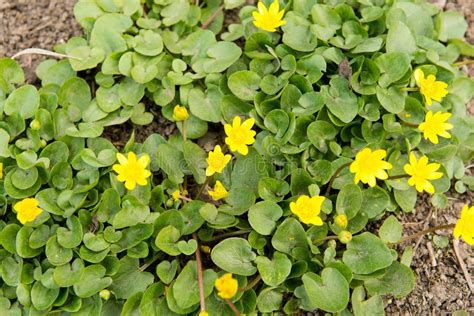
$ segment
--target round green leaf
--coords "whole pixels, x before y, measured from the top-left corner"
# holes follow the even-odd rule
[[[249,210],[248,216],[249,222],[253,229],[262,235],[270,235],[276,226],[276,221],[283,215],[283,211],[279,205],[274,202],[270,201],[264,201],[254,204]]]
[[[27,119],[33,117],[38,109],[40,104],[40,96],[37,90],[34,86],[30,85],[25,85],[15,90],[10,94],[5,102],[4,109],[5,114],[10,115],[18,112],[23,119]]]
[[[240,238],[229,238],[222,241],[214,247],[211,253],[212,261],[220,268],[224,270],[235,274],[247,276],[253,275],[257,270],[252,263],[255,260],[256,256],[247,240]]]

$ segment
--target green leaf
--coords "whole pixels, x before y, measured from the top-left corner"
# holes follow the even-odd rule
[[[200,88],[192,89],[189,93],[188,100],[191,112],[197,117],[202,120],[215,123],[220,122],[221,118],[221,112],[220,105],[222,96],[218,89],[213,87],[210,87],[205,94]]]
[[[112,284],[112,279],[109,277],[104,277],[106,270],[102,265],[91,265],[85,268],[84,268],[82,276],[79,282],[75,283],[73,287],[75,293],[78,297],[83,298],[89,297],[97,293],[101,290],[107,287]]]
[[[252,263],[255,260],[256,256],[247,240],[233,237],[234,238],[229,238],[222,241],[214,247],[211,253],[211,259],[218,267],[226,271],[239,275],[249,276],[254,274],[257,270]]]
[[[180,162],[184,160],[183,153],[172,146],[168,144],[158,144],[157,157],[158,157],[157,164],[169,177],[173,182],[179,183],[183,182],[184,173],[181,169],[181,165]]]
[[[302,278],[303,284],[311,302],[316,307],[327,312],[331,312],[334,313],[339,312],[345,309],[349,301],[349,285],[345,277],[335,268],[324,268],[322,271],[320,276],[312,272],[305,273]]]
[[[156,238],[155,243],[157,247],[166,253],[172,256],[178,256],[181,252],[177,246],[177,242],[181,236],[180,231],[173,226],[169,225],[160,230]]]
[[[394,194],[395,200],[400,207],[404,212],[411,212],[414,210],[417,198],[417,192],[415,188],[414,187],[410,187],[406,190],[399,190],[395,189],[393,190]]]
[[[276,221],[283,215],[283,211],[279,205],[271,201],[263,201],[255,204],[249,209],[248,218],[250,224],[255,231],[262,235],[270,235],[276,226]]]
[[[290,259],[284,254],[277,252],[275,252],[272,260],[264,256],[260,256],[255,259],[256,265],[257,263],[257,268],[265,284],[275,287],[283,283],[290,273],[292,265]]]
[[[407,295],[414,289],[415,285],[415,276],[412,270],[408,267],[396,261],[394,261],[381,278],[371,278],[365,281],[364,284],[367,290],[370,295],[384,295],[389,294],[393,295],[397,298],[403,297]]]
[[[163,48],[163,40],[159,34],[151,30],[140,30],[139,34],[134,38],[134,50],[139,53],[146,56],[157,56],[162,52]]]
[[[417,46],[416,41],[412,33],[408,27],[402,22],[398,21],[395,25],[391,25],[388,32],[386,42],[386,49],[387,53],[398,52],[406,53],[410,55],[414,54],[417,50]]]
[[[365,300],[365,295],[366,297],[365,291],[363,286],[358,286],[353,290],[351,303],[353,308],[354,316],[363,316],[368,315],[381,316],[385,316],[384,307],[384,303],[382,299],[379,295],[373,296]]]
[[[242,70],[234,73],[228,77],[228,85],[233,94],[243,100],[248,101],[253,100],[256,95],[260,85],[261,78],[257,73],[250,71],[246,70]]]
[[[191,141],[186,141],[183,145],[183,152],[184,158],[195,179],[198,184],[202,184],[206,179],[205,170],[207,166],[206,160],[207,156],[202,148]]]
[[[390,198],[388,194],[385,190],[381,188],[376,186],[377,187],[368,188],[362,192],[363,196],[361,208],[366,215],[370,218],[374,218],[381,214],[390,204]]]
[[[154,279],[153,274],[148,272],[144,272],[139,269],[139,260],[137,259],[126,256],[120,260],[120,267],[117,273],[113,277],[113,282],[109,288],[115,295],[119,299],[127,299],[132,296],[139,292],[143,292],[149,285],[153,283]]]
[[[51,307],[57,298],[59,294],[60,290],[59,288],[51,289],[46,288],[40,281],[36,281],[33,286],[31,290],[31,301],[35,309],[40,310],[46,310]]]
[[[272,238],[272,244],[275,249],[279,251],[293,256],[293,252],[301,249],[305,250],[308,246],[304,229],[300,222],[293,218],[287,218],[278,227]]]
[[[132,195],[128,195],[122,202],[122,208],[115,216],[113,220],[113,225],[116,229],[133,226],[141,222],[144,222],[150,213],[150,209],[148,205],[143,204],[139,199]]]
[[[78,46],[80,47],[75,47],[71,49],[66,50],[67,55],[75,58],[69,58],[70,66],[76,71],[80,71],[95,68],[99,63],[103,61],[105,56],[104,51],[101,47],[96,47],[92,48],[88,46]]]
[[[321,87],[321,93],[324,99],[326,105],[330,112],[338,118],[345,123],[349,123],[357,116],[358,110],[358,100],[356,95],[352,91],[349,87],[348,81],[341,76],[336,76],[330,80],[330,86],[325,86]]]
[[[312,32],[311,24],[307,19],[302,17],[298,15],[293,12],[288,12],[285,16],[284,20],[288,23],[282,26],[283,34],[282,42],[287,45],[292,49],[303,52],[309,52],[314,50],[318,43],[316,35]]]
[[[164,260],[159,263],[156,267],[156,273],[162,282],[166,284],[170,284],[172,282],[175,277],[177,270],[178,264],[177,260],[174,260],[170,262],[166,260]]]
[[[175,300],[179,307],[184,309],[191,307],[199,302],[199,291],[196,261],[190,260],[186,265],[176,279],[172,286]],[[203,277],[204,297],[209,296],[212,292],[214,287],[214,283],[217,278],[217,273],[210,269],[208,269],[203,272]]]
[[[455,11],[446,11],[439,14],[436,19],[436,27],[438,34],[438,39],[444,42],[448,40],[457,38],[461,39],[463,38],[468,26],[465,20],[463,15],[459,12]]]
[[[355,274],[369,274],[381,269],[385,268],[391,265],[393,260],[390,250],[387,247],[379,238],[369,232],[365,232],[353,238],[347,245],[347,249],[343,255],[343,261]]]
[[[132,21],[130,17],[121,14],[113,13],[106,13],[97,18],[94,24],[90,37],[90,43],[92,48],[101,48],[105,53],[107,55],[114,52],[123,52],[127,50],[127,46],[126,41],[122,38],[122,33],[132,26]]]
[[[229,10],[234,9],[244,4],[245,2],[245,0],[224,0],[224,5],[225,10]]]
[[[400,88],[393,86],[388,89],[380,88],[382,87],[378,86],[376,88],[377,99],[386,110],[391,113],[398,114],[404,110],[405,102],[405,97],[400,89]]]
[[[10,140],[10,136],[5,130],[0,128],[0,157],[2,157],[7,158],[11,156],[11,153],[8,147],[9,142]]]
[[[396,218],[395,216],[391,215],[384,222],[380,228],[379,233],[380,238],[385,242],[390,243],[395,243],[399,241],[401,239],[402,235],[402,230],[403,232],[402,226]]]
[[[15,90],[10,94],[5,102],[4,109],[5,114],[12,115],[18,112],[23,119],[27,119],[33,117],[38,109],[40,104],[40,96],[38,92],[34,86],[30,85],[25,85]]]
[[[283,300],[283,296],[281,290],[273,288],[264,288],[259,294],[257,298],[257,305],[259,312],[264,313],[271,313],[279,310]]]
[[[22,69],[14,59],[6,57],[2,57],[4,58],[0,58],[0,79],[3,79],[10,84],[21,84],[24,82],[25,78],[24,73]]]
[[[347,215],[348,219],[351,219],[355,217],[361,208],[363,200],[362,192],[359,186],[354,184],[348,184],[343,186],[338,194],[336,202],[336,212],[339,214],[343,214]]]

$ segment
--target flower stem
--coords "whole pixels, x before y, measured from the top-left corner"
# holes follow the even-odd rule
[[[403,121],[400,121],[400,124],[404,125],[409,127],[418,128],[418,125],[416,124],[411,123]]]
[[[410,87],[403,87],[399,90],[409,92],[419,91],[419,88],[413,87],[414,88]]]
[[[469,59],[467,60],[461,61],[453,64],[454,66],[459,67],[460,67],[465,65],[474,64],[474,59]]]
[[[187,129],[187,123],[186,125],[187,120],[183,120],[185,121],[182,121],[182,136],[184,141],[186,142],[187,138],[187,132],[186,127]]]
[[[225,301],[227,304],[232,310],[235,314],[236,316],[240,316],[240,312],[239,311],[230,299],[225,299]]]
[[[160,254],[156,254],[156,255],[142,266],[139,269],[139,271],[144,271],[152,264],[162,256]]]
[[[203,23],[201,27],[202,29],[206,29],[217,17],[224,9],[224,4],[223,4]]]
[[[203,192],[205,188],[208,185],[210,178],[211,177],[207,177],[205,181],[200,188],[197,194],[195,199],[198,200]]]
[[[396,179],[407,178],[411,176],[407,174],[404,174],[400,175],[390,176],[386,179],[389,180],[394,180]]]
[[[227,238],[228,237],[238,236],[246,234],[251,232],[251,230],[240,230],[238,231],[237,231],[226,233],[219,235],[213,237],[210,241],[214,241]]]
[[[238,290],[244,292],[251,289],[259,283],[261,279],[261,275],[258,275],[244,288]]]
[[[344,164],[339,167],[331,178],[328,185],[325,196],[328,196],[333,184],[333,183],[337,177],[342,171],[342,170],[347,167],[352,163],[348,163]]]
[[[426,235],[426,234],[434,232],[438,230],[442,230],[451,229],[455,227],[455,224],[445,224],[447,225],[442,225],[429,228],[422,231],[420,231],[411,235],[406,236],[402,238],[397,242],[394,244],[400,244],[404,242],[408,241],[412,239]]]
[[[323,238],[315,241],[312,243],[314,244],[326,241],[333,240],[338,240],[338,236],[327,236]]]
[[[193,237],[193,238],[198,244],[195,254],[197,266],[198,288],[199,286],[200,307],[200,311],[205,311],[205,297],[204,292],[202,262],[198,239],[196,234],[194,232]]]

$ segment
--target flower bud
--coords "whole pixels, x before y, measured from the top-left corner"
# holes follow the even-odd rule
[[[173,119],[176,121],[184,121],[188,119],[189,118],[189,114],[185,106],[176,105],[173,110]]]
[[[41,138],[40,145],[42,148],[46,147],[47,143],[46,140],[42,139]]]
[[[334,223],[339,227],[343,229],[345,229],[347,227],[348,223],[348,219],[346,215],[344,214],[338,214],[334,219]]]
[[[171,207],[174,205],[174,200],[171,198],[167,200],[166,203],[166,207],[170,208]]]
[[[338,235],[339,241],[344,244],[346,244],[352,240],[352,235],[349,231],[343,230]]]
[[[100,291],[99,294],[102,299],[106,301],[110,298],[111,292],[109,290],[105,289],[104,289]]]
[[[41,124],[39,120],[35,119],[31,121],[30,126],[31,129],[36,131],[40,129],[41,128]]]

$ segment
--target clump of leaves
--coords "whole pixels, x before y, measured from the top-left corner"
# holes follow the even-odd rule
[[[462,40],[467,25],[457,12],[441,12],[428,3],[368,1],[265,1],[256,6],[242,6],[245,1],[127,0],[79,0],[73,12],[86,33],[55,48],[69,59],[44,61],[36,70],[42,87],[25,84],[23,70],[10,58],[0,58],[0,245],[0,312],[9,314],[63,312],[78,315],[217,315],[277,313],[291,314],[306,311],[379,315],[384,313],[383,295],[405,296],[413,289],[416,280],[410,266],[412,252],[409,247],[400,257],[392,246],[408,239],[396,217],[401,212],[413,212],[418,191],[430,193],[433,206],[444,208],[452,182],[459,192],[473,187],[472,177],[465,175],[464,163],[473,158],[474,125],[464,106],[474,94],[474,84],[459,68],[461,55],[474,56],[474,48]],[[167,138],[153,133],[141,144],[131,138],[121,151],[100,135],[105,127],[130,120],[136,124],[149,124],[160,110],[163,117],[176,121],[180,132]],[[210,126],[221,129],[225,138],[208,153],[198,144]],[[467,224],[474,213],[466,206],[454,234],[470,243],[474,234]],[[223,10],[240,8],[240,22],[223,29]],[[378,231],[367,231],[368,223],[379,226]],[[454,227],[448,224],[425,232]]]

